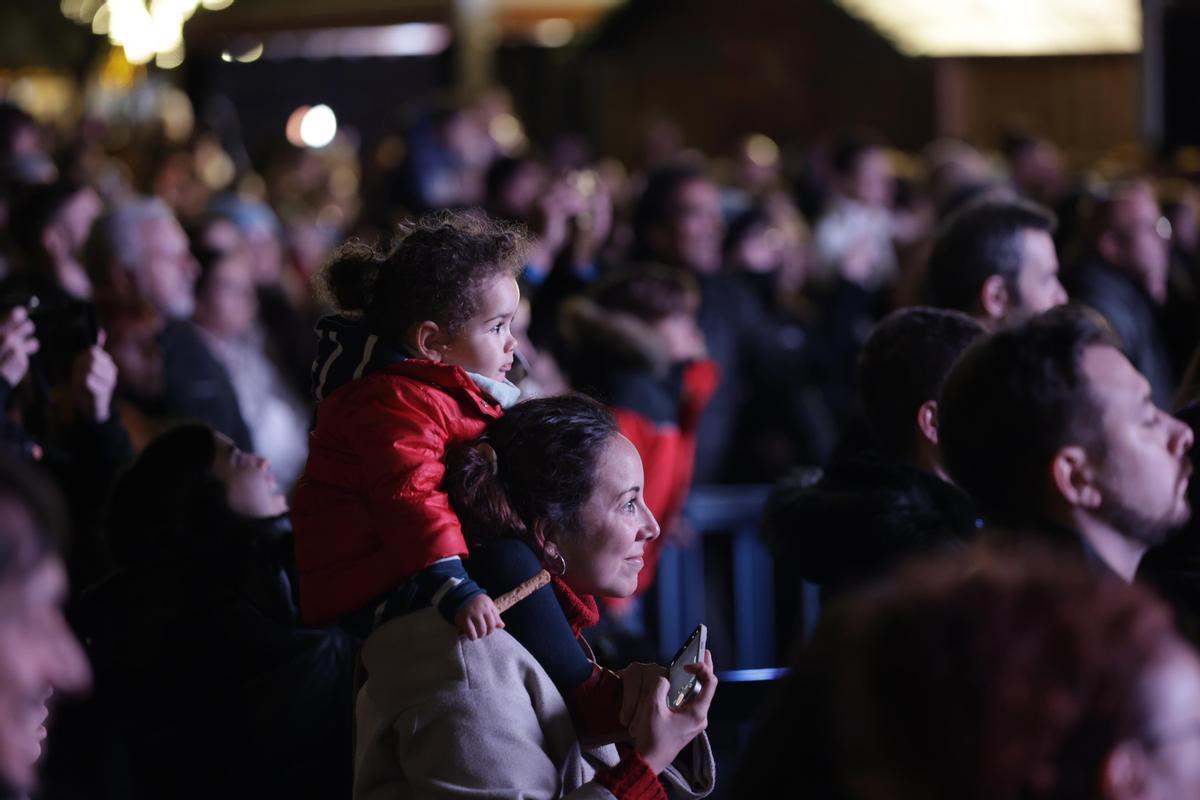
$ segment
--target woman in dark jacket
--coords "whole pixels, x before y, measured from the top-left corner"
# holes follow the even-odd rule
[[[150,444],[116,486],[107,535],[119,570],[82,598],[79,625],[95,667],[96,687],[87,717],[93,724],[88,754],[94,773],[73,764],[74,777],[86,797],[250,797],[327,798],[348,795],[350,774],[350,712],[353,654],[351,641],[340,631],[308,629],[300,625],[288,574],[291,544],[286,522],[287,503],[276,487],[265,458],[239,451],[228,438],[203,425],[185,425],[168,431]]]

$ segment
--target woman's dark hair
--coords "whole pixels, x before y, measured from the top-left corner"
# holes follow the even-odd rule
[[[213,428],[199,424],[183,424],[161,434],[149,444],[119,480],[114,490],[108,517],[108,541],[114,557],[122,564],[136,563],[171,555],[195,554],[216,549],[219,539],[239,523],[237,515],[229,509],[225,487],[214,469],[218,443]]]
[[[792,756],[800,762],[799,781],[817,797],[846,800],[874,797],[862,786],[887,786],[892,797],[993,800],[1057,800],[1098,797],[1098,780],[1106,757],[1119,742],[1132,738],[1152,741],[1151,713],[1144,691],[1144,680],[1175,645],[1182,646],[1167,608],[1146,590],[1041,552],[1002,553],[978,548],[910,565],[896,577],[831,607],[745,752],[739,796],[754,796],[762,775]]]
[[[700,299],[698,286],[694,277],[686,271],[652,262],[617,269],[599,280],[589,293],[598,306],[608,310],[627,313],[645,322],[653,323],[678,314],[693,314],[698,310]]]
[[[546,536],[576,534],[579,528],[579,513],[595,486],[598,460],[607,444],[619,432],[614,418],[606,407],[580,394],[530,400],[516,405],[500,418],[492,422],[479,442],[452,449],[447,458],[446,488],[469,541],[479,542],[504,536],[523,538],[539,552]],[[484,443],[495,452],[495,471],[484,447]]]
[[[516,228],[491,221],[481,213],[442,211],[405,224],[386,251],[355,240],[341,246],[321,273],[319,281],[325,293],[342,312],[364,315],[368,326],[390,344],[399,344],[412,326],[429,319],[453,335],[476,313],[482,290],[500,275],[516,276],[524,263],[528,245],[525,235]]]

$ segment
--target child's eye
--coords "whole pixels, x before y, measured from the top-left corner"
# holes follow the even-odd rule
[[[493,326],[490,330],[491,333],[499,334],[503,328],[503,323],[498,323],[497,325]]]
[[[622,507],[625,512],[631,513],[636,510],[636,505],[634,500],[629,500]]]

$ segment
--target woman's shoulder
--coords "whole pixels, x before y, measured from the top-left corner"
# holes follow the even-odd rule
[[[395,714],[452,695],[468,692],[482,701],[486,696],[527,695],[536,705],[545,705],[550,694],[558,695],[548,676],[528,651],[503,630],[473,641],[461,636],[456,628],[445,621],[434,609],[430,608],[397,617],[377,629],[362,646],[362,657],[369,679],[365,689],[377,705],[391,709]]]

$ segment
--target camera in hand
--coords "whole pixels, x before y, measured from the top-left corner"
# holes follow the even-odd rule
[[[97,343],[99,330],[95,306],[91,302],[70,298],[42,300],[37,294],[2,298],[0,307],[7,310],[21,306],[25,307],[35,327],[34,335],[39,343],[39,350],[31,359],[31,368],[46,385],[56,386],[70,381],[72,363],[78,354]]]

